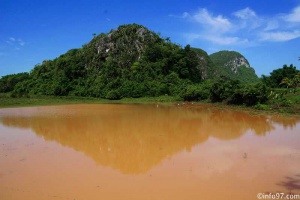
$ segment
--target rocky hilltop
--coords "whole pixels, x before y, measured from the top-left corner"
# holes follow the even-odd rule
[[[249,83],[258,82],[259,79],[255,73],[255,71],[250,65],[248,61],[244,56],[237,52],[233,51],[220,51],[210,55],[210,58],[219,69],[221,73],[221,75],[226,76],[232,79],[237,79],[241,81],[242,82]]]
[[[16,81],[7,88],[6,79],[11,80],[14,76],[6,77],[1,80],[4,84],[0,88],[0,92],[8,92],[13,91],[13,96],[34,95],[60,95],[87,96],[98,97],[110,99],[119,99],[125,97],[158,96],[161,95],[172,95],[176,96],[191,92],[193,94],[195,89],[192,85],[199,84],[204,82],[209,79],[216,79],[223,76],[240,80],[244,82],[257,78],[254,71],[250,66],[247,60],[237,52],[219,52],[210,56],[202,49],[193,48],[189,45],[182,47],[171,42],[169,38],[162,38],[142,25],[134,24],[120,26],[116,29],[109,32],[97,35],[88,43],[77,49],[72,49],[55,59],[51,60],[46,60],[34,67],[30,73],[26,73]],[[203,86],[206,91],[205,98],[207,97],[208,87]],[[197,94],[203,93],[197,91]]]
[[[134,24],[132,25],[127,25],[119,26],[116,30],[112,30],[107,34],[101,34],[94,38],[87,46],[89,48],[96,51],[94,56],[100,57],[106,61],[109,56],[113,56],[117,60],[120,67],[125,67],[132,62],[136,61],[140,61],[145,51],[146,45],[153,42],[159,37],[150,31],[146,28],[139,25]]]
[[[212,73],[211,72],[214,66],[206,52],[200,49],[191,48],[188,46],[183,49],[178,45],[174,44],[167,38],[165,39],[161,38],[155,33],[140,25],[134,24],[130,25],[125,25],[119,26],[116,30],[112,30],[107,34],[101,34],[97,36],[88,44],[83,48],[87,50],[88,55],[93,61],[96,57],[100,62],[108,61],[111,59],[116,62],[117,66],[123,69],[130,68],[136,62],[140,63],[149,62],[154,63],[161,60],[160,65],[162,64],[165,68],[163,71],[167,73],[174,71],[179,74],[182,78],[188,74],[196,76],[202,80],[208,79],[212,77]],[[188,58],[183,59],[179,58],[188,52],[190,54]],[[193,61],[193,66],[188,69],[186,68],[188,63]],[[90,62],[89,68],[97,67],[98,66]],[[193,74],[189,74],[193,69],[194,68]],[[99,67],[102,64],[98,62]],[[172,68],[176,65],[176,69]],[[156,66],[157,69],[160,66]]]
[[[237,57],[233,59],[228,61],[229,62],[225,63],[225,67],[227,67],[231,68],[232,71],[236,74],[238,72],[238,68],[243,66],[247,68],[250,68],[250,66],[247,60],[243,57]]]

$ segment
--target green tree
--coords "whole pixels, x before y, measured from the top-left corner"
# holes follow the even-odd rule
[[[280,84],[280,85],[284,85],[288,88],[292,88],[293,84],[293,79],[291,79],[286,77],[284,78],[283,78]]]
[[[230,101],[235,91],[236,90],[241,88],[241,86],[240,81],[236,80],[227,80],[223,78],[215,82],[212,86],[210,90],[210,98],[212,102],[221,102],[227,100],[225,101]]]
[[[0,93],[4,93],[13,91],[15,86],[19,83],[29,79],[29,73],[24,72],[26,73],[21,73],[8,75],[4,76],[0,79]]]
[[[297,73],[299,74],[296,74],[293,78],[289,78],[287,77],[283,78],[280,84],[281,85],[283,85],[287,87],[288,88],[286,89],[291,88],[294,93],[296,93],[297,88],[300,84],[300,72]]]
[[[275,88],[283,87],[285,85],[281,84],[281,83],[284,78],[292,79],[292,78],[300,71],[296,69],[296,67],[291,64],[290,66],[285,65],[281,68],[273,70],[268,77],[263,75],[262,81],[267,85],[270,87]]]

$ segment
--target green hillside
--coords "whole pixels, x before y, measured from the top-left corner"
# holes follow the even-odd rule
[[[218,52],[210,55],[210,58],[219,69],[220,73],[220,75],[227,77],[231,79],[236,79],[242,82],[243,83],[256,83],[260,80],[259,79],[255,73],[255,71],[250,65],[248,61],[244,56],[237,52],[233,51],[220,51]]]
[[[13,97],[32,96],[39,95],[62,96],[94,97],[115,100],[113,99],[163,96],[167,95],[169,96],[180,97],[185,100],[202,100],[211,98],[213,93],[216,96],[214,89],[222,91],[223,88],[213,87],[214,82],[218,87],[222,78],[239,80],[243,83],[254,82],[258,79],[248,62],[242,55],[236,52],[231,52],[225,51],[216,53],[210,56],[203,49],[193,48],[188,45],[183,47],[173,43],[167,38],[162,38],[157,34],[138,24],[120,25],[116,30],[112,30],[108,33],[103,33],[96,36],[87,44],[78,49],[72,49],[56,58],[52,60],[45,60],[40,64],[36,65],[30,72],[4,76],[0,80],[0,93],[9,93]],[[217,101],[227,99],[227,96],[234,94],[221,94],[222,97],[216,97]],[[229,86],[233,83],[238,87],[231,87],[239,90],[240,87],[238,82],[228,82]]]
[[[13,88],[13,95],[17,96],[30,95],[48,95],[65,96],[69,95],[76,96],[85,96],[98,97],[110,99],[117,99],[125,97],[157,96],[162,95],[178,95],[187,84],[199,83],[204,80],[212,78],[215,67],[206,52],[202,50],[190,48],[189,45],[183,48],[173,43],[168,39],[163,39],[153,32],[143,26],[135,24],[129,25],[123,25],[112,31],[106,34],[103,33],[93,38],[90,42],[79,49],[73,49],[53,60],[46,60],[32,69],[27,79],[16,84]],[[8,92],[0,89],[0,92]]]

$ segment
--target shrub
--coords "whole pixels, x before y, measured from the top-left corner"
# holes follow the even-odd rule
[[[209,88],[205,87],[205,85],[188,85],[182,92],[180,96],[186,101],[195,101],[207,99],[209,98]]]
[[[106,94],[105,98],[111,100],[117,100],[121,99],[121,96],[118,90],[113,90],[111,91],[110,91]]]
[[[258,110],[269,110],[270,109],[269,105],[261,104],[259,103],[255,105],[254,108]]]

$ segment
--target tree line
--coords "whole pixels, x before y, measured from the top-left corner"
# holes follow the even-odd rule
[[[295,92],[300,82],[300,73],[293,64],[289,66],[285,65],[281,68],[273,70],[269,76],[262,75],[260,83],[254,84],[243,84],[238,80],[234,80],[223,77],[213,80],[197,81],[196,79],[194,82],[189,79],[184,79],[185,73],[181,74],[180,73],[172,72],[164,76],[150,78],[149,71],[142,68],[140,63],[136,62],[131,67],[132,73],[127,80],[122,82],[121,78],[108,80],[104,83],[96,77],[94,81],[86,77],[86,73],[84,68],[72,67],[73,68],[64,67],[51,73],[47,71],[47,67],[53,62],[45,61],[49,64],[38,65],[29,73],[22,73],[3,76],[0,80],[0,93],[10,93],[12,97],[19,97],[23,96],[30,97],[30,95],[46,95],[65,96],[70,95],[77,96],[105,98],[114,100],[126,97],[131,97],[135,98],[147,96],[151,97],[163,95],[178,96],[187,101],[209,100],[212,102],[223,102],[230,104],[253,106],[253,105],[266,103],[270,98],[272,89],[277,88],[287,88]],[[67,62],[60,61],[62,64]]]
[[[225,76],[217,71],[217,67],[210,59],[206,52],[192,48],[188,45],[183,48],[171,42],[168,38],[164,39],[139,25],[134,24],[129,26],[124,25],[109,34],[101,34],[93,38],[91,42],[78,49],[73,49],[53,60],[46,60],[35,66],[28,74],[27,72],[3,76],[0,80],[0,93],[8,93],[13,97],[28,97],[36,95],[71,96],[104,98],[114,100],[124,98],[152,97],[164,95],[177,96],[186,101],[192,101],[207,100],[213,102],[223,102],[232,104],[252,106],[258,104],[265,104],[271,97],[272,88],[287,88],[295,90],[299,85],[299,71],[292,65],[283,67],[272,71],[269,76],[263,75],[258,83],[250,84],[236,80],[229,76]]]

